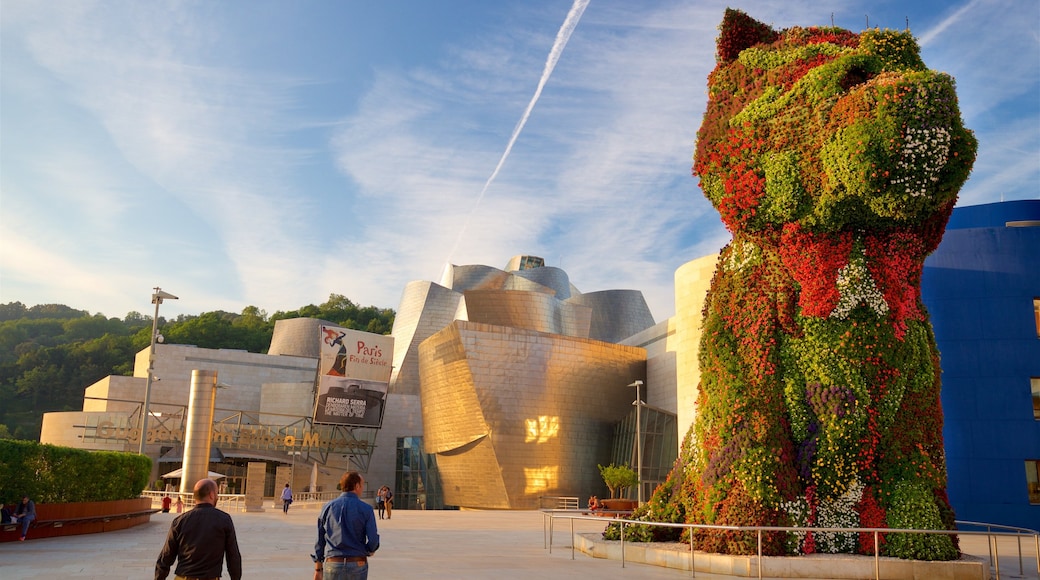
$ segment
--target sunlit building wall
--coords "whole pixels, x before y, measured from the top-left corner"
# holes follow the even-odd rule
[[[540,496],[570,495],[580,491],[599,492],[606,491],[596,464],[609,462],[614,426],[630,411],[635,391],[625,386],[645,374],[645,349],[503,326],[457,320],[420,345],[421,392],[425,451],[436,454],[446,504],[472,508],[529,509],[538,507]]]
[[[578,432],[574,423],[559,424],[558,402],[566,412],[572,399],[581,398],[593,406],[612,401],[621,405],[612,416],[615,423],[629,411],[636,392],[627,385],[638,379],[646,381],[646,349],[614,344],[654,326],[654,320],[640,291],[610,290],[582,294],[571,282],[566,272],[532,256],[515,256],[503,270],[483,265],[448,265],[439,282],[411,282],[405,289],[392,332],[397,347],[390,393],[416,398],[413,408],[422,408],[422,418],[415,433],[397,435],[421,437],[426,453],[435,453],[447,504],[474,507],[535,507],[539,495],[579,495],[606,491],[595,464],[609,462],[612,427],[595,420],[596,436],[561,457],[560,450],[570,445]],[[481,353],[471,372],[480,378],[478,383],[443,383],[443,356],[425,353],[426,343],[451,343],[441,333],[451,329],[473,336],[474,328],[499,329],[485,336],[496,348],[486,352],[469,343],[458,345],[469,353]],[[536,398],[539,391],[519,380],[536,382],[556,399],[541,401],[539,409],[468,406],[464,415],[454,413],[452,421],[444,421],[438,410],[440,400],[457,400],[465,390],[521,399]],[[503,435],[465,443],[465,456],[461,461],[458,434],[466,425],[469,433],[485,432],[488,425],[506,426],[526,439],[516,447],[501,447],[512,440]],[[526,445],[544,451],[544,456],[527,453],[500,464],[500,452],[520,450]],[[468,497],[455,490],[468,489],[468,481],[486,481],[486,487]],[[543,353],[555,353],[548,359],[514,353],[528,353],[529,347]],[[557,362],[565,361],[575,375],[560,374]],[[497,412],[522,412],[528,415],[497,417]],[[586,444],[596,438],[596,451],[590,453]],[[600,392],[609,384],[601,381],[613,381],[609,394]],[[502,477],[503,464],[511,471],[508,478]],[[625,360],[625,371],[618,371],[618,360]],[[638,373],[627,367],[638,360]],[[557,383],[564,376],[568,384]]]

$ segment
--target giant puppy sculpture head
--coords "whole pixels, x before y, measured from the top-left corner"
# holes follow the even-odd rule
[[[909,32],[870,29],[859,34],[836,28],[791,28],[778,32],[736,10],[726,10],[717,47],[717,66],[709,78],[709,103],[699,134],[694,169],[703,189],[732,233],[756,233],[795,223],[801,230],[821,232],[913,226],[939,214],[946,217],[971,169],[977,141],[961,122],[953,79],[947,74],[928,70],[921,60],[917,43]]]

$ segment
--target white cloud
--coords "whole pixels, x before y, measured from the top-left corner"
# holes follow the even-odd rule
[[[0,229],[34,261],[4,257],[4,299],[14,287],[33,293],[48,285],[45,263],[81,274],[102,301],[89,305],[108,313],[140,308],[139,294],[159,282],[185,298],[176,307],[192,312],[257,305],[271,312],[320,301],[334,291],[361,303],[395,308],[403,286],[412,279],[436,279],[461,233],[461,242],[451,261],[502,266],[513,253],[534,253],[567,270],[581,290],[642,289],[658,319],[671,314],[673,270],[688,260],[716,251],[729,238],[689,172],[724,2],[591,2],[505,164],[479,206],[474,205],[535,89],[567,5],[541,4],[495,8],[500,17],[457,27],[455,37],[423,45],[431,54],[413,54],[400,37],[370,51],[400,50],[384,59],[372,59],[369,78],[336,78],[340,65],[357,56],[337,44],[321,44],[321,55],[302,42],[294,57],[257,62],[246,53],[266,41],[237,34],[254,32],[237,6],[69,1],[58,6],[13,0],[4,3],[3,225]],[[860,27],[864,13],[881,26],[902,27],[904,12],[922,33],[926,64],[957,76],[965,119],[982,143],[975,173],[962,195],[962,204],[1035,195],[1039,177],[1036,94],[1040,69],[1036,21],[1040,11],[1031,0],[970,1],[936,10],[937,4],[890,7],[851,2],[801,3],[769,0],[747,8],[751,15],[776,26],[828,24],[832,11],[839,26]],[[327,77],[309,77],[297,58],[328,58]],[[269,16],[251,12],[249,19],[277,31],[283,14],[274,2]],[[325,33],[325,24],[294,13],[310,32]],[[121,307],[125,286],[136,286],[132,308]],[[22,101],[33,104],[24,116],[10,113]]]

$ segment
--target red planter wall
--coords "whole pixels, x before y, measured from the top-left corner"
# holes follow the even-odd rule
[[[152,513],[151,498],[138,498],[129,500],[52,504],[36,504],[37,517],[30,527],[28,534],[29,539],[96,533],[125,529],[148,522]],[[20,535],[21,523],[4,525],[0,529],[0,542],[18,541]]]

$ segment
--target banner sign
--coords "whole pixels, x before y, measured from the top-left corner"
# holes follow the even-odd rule
[[[319,423],[363,427],[380,427],[392,368],[394,340],[391,336],[381,335],[331,326],[321,325],[320,330],[321,339],[318,372],[318,395],[312,422]]]

